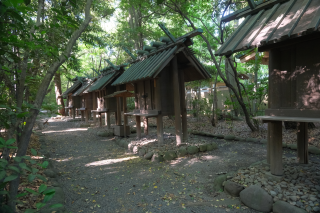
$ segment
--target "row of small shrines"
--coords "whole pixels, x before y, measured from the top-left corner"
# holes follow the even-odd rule
[[[114,127],[114,134],[118,136],[126,136],[130,133],[127,121],[127,116],[134,116],[136,119],[137,137],[141,138],[141,116],[146,126],[147,131],[148,117],[157,117],[157,130],[159,142],[163,142],[163,124],[162,117],[170,115],[175,116],[176,139],[178,145],[182,140],[187,138],[187,117],[184,83],[192,81],[210,78],[209,74],[195,56],[189,46],[193,45],[192,38],[202,33],[202,29],[198,29],[178,38],[173,37],[163,24],[159,25],[169,37],[161,37],[160,42],[152,42],[150,46],[144,46],[143,50],[137,50],[138,58],[130,53],[128,49],[123,48],[132,58],[129,64],[114,65],[107,59],[109,66],[99,71],[99,76],[94,78],[79,77],[73,78],[74,84],[61,95],[68,100],[65,108],[70,111],[69,113],[74,119],[76,114],[81,114],[81,118],[87,122],[92,116],[95,123],[98,115],[100,127],[102,124],[102,114],[105,114],[106,125],[110,129],[110,113],[115,113],[116,123]],[[135,102],[135,109],[131,112],[127,112],[126,98],[134,96]],[[123,124],[121,117],[122,111],[124,115]]]
[[[260,1],[256,3],[248,0],[251,5],[222,18],[223,22],[245,17],[244,21],[215,53],[215,55],[228,57],[237,52],[255,48],[260,52],[269,52],[269,77],[268,108],[265,112],[265,116],[255,117],[268,123],[268,135],[267,158],[272,175],[283,175],[282,152],[282,121],[292,121],[299,122],[297,135],[298,163],[308,163],[308,122],[320,122],[320,59],[319,55],[320,45],[320,0],[314,0],[297,1],[293,0]],[[161,37],[160,42],[152,42],[150,46],[146,46],[141,50],[137,50],[137,58],[127,51],[132,58],[129,68],[124,72],[125,66],[114,66],[110,62],[110,66],[103,70],[100,77],[93,79],[77,78],[75,84],[63,94],[68,96],[69,109],[79,109],[88,118],[90,112],[101,114],[107,112],[107,123],[110,127],[108,112],[116,112],[117,125],[115,129],[115,135],[128,134],[126,119],[121,127],[121,108],[124,112],[124,116],[136,116],[137,136],[141,136],[140,118],[156,117],[158,137],[160,144],[163,140],[163,129],[162,116],[171,115],[175,116],[176,139],[178,144],[187,137],[186,109],[184,83],[211,77],[194,55],[192,49],[188,48],[193,44],[192,38],[202,33],[201,28],[176,39],[170,33],[163,25],[159,24],[168,37]],[[126,97],[135,97],[135,111],[126,113]]]

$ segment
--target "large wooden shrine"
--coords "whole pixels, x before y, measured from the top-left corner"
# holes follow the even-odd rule
[[[299,122],[297,135],[298,159],[299,163],[308,163],[308,135],[307,122],[320,122],[320,41],[320,0],[280,0],[268,1],[257,4],[250,0],[248,0],[249,6],[233,13],[223,18],[222,21],[228,21],[245,17],[242,23],[216,53],[216,55],[229,57],[236,52],[258,47],[259,52],[269,51],[269,97],[268,108],[265,113],[266,116],[261,116],[257,117],[268,123],[268,161],[270,164],[271,173],[275,175],[283,175],[282,154],[282,121],[292,121]]]
[[[182,138],[187,139],[187,116],[185,100],[185,90],[184,83],[186,82],[210,78],[209,74],[195,56],[191,48],[189,48],[193,43],[192,38],[204,32],[200,29],[191,32],[176,39],[161,22],[159,25],[168,37],[162,37],[159,41],[151,42],[151,46],[144,46],[143,50],[137,50],[138,57],[131,62],[129,67],[111,86],[125,85],[134,87],[135,105],[135,110],[124,114],[127,116],[135,116],[137,128],[137,136],[141,138],[141,117],[143,118],[147,127],[147,118],[152,117],[157,117],[157,126],[158,140],[161,144],[163,140],[163,125],[162,116],[175,115],[175,120],[176,138],[177,144],[181,144]]]
[[[106,67],[99,71],[101,74],[94,83],[92,83],[84,93],[88,93],[92,94],[93,106],[91,110],[94,116],[99,115],[99,126],[103,125],[102,124],[102,113],[105,113],[105,118],[108,128],[110,128],[110,113],[118,111],[117,110],[116,98],[105,99],[104,96],[109,95],[124,87],[118,88],[114,86],[111,86],[115,79],[120,76],[123,72],[126,64],[118,66],[113,65],[109,60],[105,60],[111,65]],[[115,115],[117,116],[117,112]]]
[[[65,108],[67,113],[69,110],[69,116],[71,116],[75,119],[76,109],[81,107],[81,98],[78,96],[73,96],[74,93],[82,86],[83,82],[83,78],[81,77],[76,77],[72,79],[73,83],[73,85],[65,91],[62,95],[63,99],[67,99]]]

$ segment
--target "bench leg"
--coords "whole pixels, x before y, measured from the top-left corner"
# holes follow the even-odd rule
[[[274,121],[269,123],[270,127],[270,166],[271,174],[280,176],[283,175],[282,153],[282,122],[280,121]]]

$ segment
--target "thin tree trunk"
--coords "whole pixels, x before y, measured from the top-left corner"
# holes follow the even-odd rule
[[[87,0],[85,8],[85,18],[83,22],[80,26],[78,30],[74,31],[66,46],[66,49],[60,55],[57,60],[52,63],[49,68],[38,90],[34,103],[34,108],[30,109],[29,117],[27,119],[21,137],[21,141],[18,145],[17,157],[21,157],[25,155],[27,150],[32,132],[33,127],[40,109],[48,87],[55,73],[59,68],[66,60],[70,55],[73,47],[78,39],[81,35],[83,31],[87,28],[92,18],[91,13],[90,15],[90,10],[93,0]],[[16,174],[19,176],[17,178],[10,182],[9,193],[10,196],[8,204],[11,209],[16,213],[16,198],[18,190],[20,179],[20,174]],[[16,166],[19,164],[15,161],[14,165]]]
[[[62,95],[61,82],[61,77],[59,72],[56,72],[54,76],[55,92],[56,97],[56,101],[57,105],[61,106],[61,108],[57,111],[63,116],[65,116],[65,108],[63,99]]]

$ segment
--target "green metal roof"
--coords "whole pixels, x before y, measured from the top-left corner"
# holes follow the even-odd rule
[[[168,58],[174,54],[177,49],[177,46],[174,46],[174,47],[166,49],[155,54],[147,58],[140,60],[133,64],[111,85],[113,86],[126,83],[135,81],[147,78],[155,77],[154,75],[158,73],[157,71],[158,71],[161,66]]]
[[[83,93],[93,82],[93,80],[89,79],[88,78],[76,92],[74,92],[72,96],[77,96]]]
[[[70,93],[74,92],[75,90],[79,88],[79,86],[83,83],[79,80],[77,80],[70,88],[65,91],[62,95],[63,98],[67,98],[65,97]]]
[[[120,74],[120,72],[113,70],[114,71],[110,71],[104,74],[96,81],[89,87],[87,92],[91,92],[102,89],[104,87],[108,85],[114,78]]]

